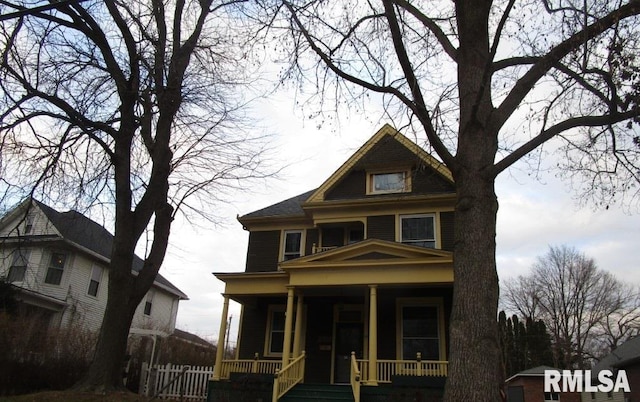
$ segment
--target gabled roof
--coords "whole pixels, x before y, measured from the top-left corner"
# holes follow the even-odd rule
[[[437,160],[423,149],[388,124],[386,124],[358,150],[319,187],[305,200],[310,203],[323,201],[326,193],[337,183],[344,178],[353,167],[364,158],[371,149],[386,136],[390,136],[410,150],[428,166],[434,170],[449,182],[453,183],[453,176],[450,170],[442,163]]]
[[[30,200],[44,213],[64,241],[88,250],[102,257],[107,263],[110,259],[113,242],[113,235],[101,225],[78,212],[73,210],[63,212],[59,212],[47,205],[34,199],[24,201],[17,209],[26,208]],[[184,300],[188,300],[188,296],[160,274],[158,274],[155,280],[155,284]],[[135,254],[132,269],[138,273],[143,267],[144,261]]]
[[[609,370],[612,368],[622,368],[629,364],[640,362],[640,335],[628,340],[614,350],[602,359],[593,367],[591,372],[593,377],[597,377],[597,374],[602,370]]]
[[[505,382],[508,382],[515,378],[520,377],[543,377],[546,370],[551,370],[558,371],[558,369],[550,366],[542,365],[536,367],[521,371],[508,378]]]

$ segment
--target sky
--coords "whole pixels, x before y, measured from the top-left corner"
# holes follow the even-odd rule
[[[281,95],[261,102],[254,108],[261,118],[260,129],[273,133],[272,146],[276,153],[273,163],[285,167],[280,175],[235,196],[228,204],[215,206],[218,214],[227,218],[218,224],[203,223],[196,228],[180,220],[174,222],[167,256],[160,272],[190,297],[180,303],[176,326],[214,342],[218,339],[224,284],[215,278],[213,272],[243,272],[245,267],[248,235],[235,218],[318,187],[388,120],[373,118],[377,110],[366,116],[351,116],[325,124],[306,118],[297,107],[293,96]],[[500,174],[496,184],[499,206],[497,229],[497,266],[501,282],[527,273],[537,257],[546,253],[549,246],[565,245],[574,247],[596,261],[598,267],[613,273],[620,280],[640,286],[640,213],[629,214],[619,204],[600,210],[589,204],[583,206],[568,184],[557,178],[554,172],[541,173],[534,178],[523,162]],[[232,301],[229,312],[231,318],[230,343],[235,343],[241,307]]]

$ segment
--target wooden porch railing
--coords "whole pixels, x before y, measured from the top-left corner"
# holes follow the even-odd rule
[[[223,360],[221,363],[222,366],[220,375],[221,379],[229,379],[231,372],[252,373],[267,374],[275,374],[281,366],[281,360],[260,360],[258,355],[256,352],[254,359],[234,360]]]
[[[421,360],[419,352],[416,360],[393,360],[377,359],[377,383],[391,383],[392,376],[397,375],[426,376],[448,376],[448,361],[441,361]],[[369,360],[357,359],[359,371],[362,373],[360,381],[367,382],[368,368]]]
[[[351,360],[350,381],[354,398],[354,402],[360,402],[360,394],[361,376],[357,361],[355,356],[355,352],[351,352]]]
[[[275,402],[294,386],[302,381],[304,377],[305,363],[305,357],[306,359],[305,351],[302,351],[301,355],[294,359],[286,366],[281,369],[283,370],[276,371],[273,389],[272,402]]]
[[[314,254],[330,250],[337,248],[337,246],[318,246],[314,243],[312,246],[312,254]]]

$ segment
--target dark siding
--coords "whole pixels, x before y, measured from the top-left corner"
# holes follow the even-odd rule
[[[344,227],[330,227],[328,228],[324,228],[322,232],[322,246],[330,247],[331,246],[344,246]]]
[[[351,199],[370,197],[383,198],[393,197],[397,198],[399,194],[366,195],[366,189],[367,171],[374,170],[382,170],[389,167],[394,168],[411,166],[412,172],[412,191],[406,195],[429,194],[435,194],[455,192],[454,186],[433,169],[425,164],[423,160],[391,136],[385,136],[355,164],[351,171],[339,182],[327,192],[324,198],[328,200]]]
[[[307,324],[305,346],[305,350],[307,355],[305,367],[305,382],[310,383],[330,383],[332,351],[331,349],[333,332],[333,300],[329,301],[325,298],[306,298],[305,302],[307,305]]]
[[[264,338],[266,331],[267,309],[268,303],[257,303],[256,305],[250,306],[245,306],[242,317],[241,332],[239,342],[239,359],[252,359],[257,352],[262,358],[264,351]]]
[[[316,229],[307,229],[306,234],[305,255],[310,255],[312,254],[312,250],[313,244],[315,244],[319,246],[319,231]]]
[[[384,216],[371,216],[367,218],[367,239],[373,238],[390,241],[395,241],[395,215],[386,215]]]
[[[259,231],[259,232],[250,232],[247,255],[246,272],[255,272],[276,271],[278,261],[279,253],[280,231]]]
[[[454,247],[454,212],[442,212],[440,215],[441,230],[441,234],[442,238],[441,241],[442,249],[448,251],[453,251]]]

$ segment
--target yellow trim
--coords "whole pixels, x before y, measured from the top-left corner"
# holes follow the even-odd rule
[[[265,330],[263,356],[266,357],[282,357],[282,353],[270,353],[269,349],[271,338],[271,327],[273,312],[276,311],[282,311],[286,314],[286,304],[271,304],[268,306],[267,319]],[[306,306],[303,306],[301,321],[300,348],[304,351],[306,344],[306,314],[307,316]],[[293,308],[294,318],[294,325],[297,315],[297,306]],[[295,324],[292,330],[292,340],[295,335]],[[293,349],[293,340],[291,343],[293,353],[297,352]]]
[[[280,232],[280,240],[279,257],[278,262],[285,261],[284,257],[285,249],[285,241],[287,233],[301,233],[300,240],[300,256],[295,258],[297,258],[305,256],[305,250],[307,230],[305,229],[291,228],[286,229],[282,229]]]
[[[289,282],[289,275],[284,272],[273,271],[271,272],[241,273],[215,273],[216,278],[225,282],[225,294],[232,295],[266,295],[270,294],[275,295],[282,295],[287,293],[287,286]]]
[[[396,344],[396,358],[403,361],[402,344],[402,308],[406,306],[436,306],[438,313],[438,326],[439,360],[447,360],[446,349],[445,329],[444,310],[444,302],[442,297],[427,297],[417,298],[396,298],[396,339],[398,340]]]
[[[396,231],[395,236],[395,240],[400,243],[402,243],[402,227],[401,222],[402,218],[425,217],[432,216],[434,220],[434,242],[435,240],[434,249],[442,249],[441,234],[441,225],[440,212],[417,212],[411,213],[403,212],[401,213],[395,213],[395,227]]]
[[[265,329],[263,356],[268,357],[281,357],[283,352],[271,352],[270,348],[272,332],[273,317],[273,313],[278,312],[282,312],[286,320],[286,306],[283,304],[269,304],[267,312],[267,321]],[[282,332],[284,333],[285,329],[283,328]]]
[[[453,183],[453,177],[449,169],[442,163],[437,160],[423,149],[388,124],[386,124],[359,149],[314,192],[307,200],[308,203],[320,202],[324,201],[325,193],[347,174],[353,166],[385,136],[389,134],[417,155],[428,165],[435,170],[446,179]]]

